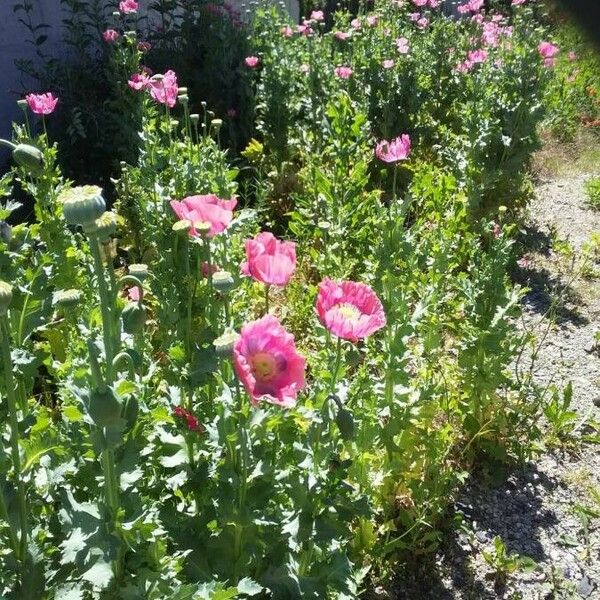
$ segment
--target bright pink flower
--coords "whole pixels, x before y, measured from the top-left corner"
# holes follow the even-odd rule
[[[184,408],[180,406],[173,407],[173,416],[182,421],[186,426],[189,431],[201,433],[204,432],[204,427],[200,424],[198,420],[191,412]]]
[[[366,17],[366,21],[369,26],[372,27],[376,25],[377,25],[379,19],[378,18],[376,15],[369,15]]]
[[[477,50],[473,51],[469,51],[467,61],[473,64],[484,63],[487,58],[488,54],[486,50]]]
[[[102,36],[105,42],[110,43],[114,43],[118,40],[120,36],[118,32],[116,30],[112,29],[108,29],[102,33]]]
[[[341,31],[338,31],[334,32],[334,37],[339,40],[343,41],[347,40],[350,36],[350,33],[345,32]]]
[[[233,350],[233,361],[236,374],[244,386],[254,406],[258,405],[261,400],[284,407],[293,407],[296,403],[297,393],[305,387],[305,371],[306,361],[296,350],[294,336],[286,331],[275,316],[268,314],[260,319],[249,323],[242,327],[239,339],[235,342]]]
[[[137,12],[139,5],[136,0],[122,0],[119,4],[119,9],[121,13],[126,14],[131,14]]]
[[[140,290],[139,286],[133,286],[129,288],[128,287],[127,294],[128,297],[131,301],[138,302],[140,298]]]
[[[249,56],[244,59],[244,61],[245,65],[249,68],[255,68],[259,63],[260,62],[258,57],[254,56]]]
[[[51,92],[40,94],[35,94],[31,93],[26,96],[26,102],[33,113],[40,115],[49,115],[54,111],[58,102],[58,98],[54,97]]]
[[[237,199],[224,200],[219,198],[214,194],[185,197],[182,201],[172,200],[170,204],[175,213],[180,220],[188,219],[192,224],[189,233],[193,236],[198,235],[194,225],[203,222],[209,223],[211,227],[207,236],[212,237],[224,231],[229,225],[233,217],[233,210],[237,203]]]
[[[281,30],[282,35],[287,38],[292,37],[294,32],[292,28],[288,25],[285,25]]]
[[[512,0],[511,4],[512,6],[516,6],[524,4],[527,0]]]
[[[336,76],[342,79],[348,79],[352,76],[353,72],[352,68],[351,68],[347,66],[337,66],[334,71]]]
[[[279,240],[269,232],[261,232],[253,239],[245,240],[246,260],[241,266],[241,273],[247,276],[251,276],[256,280],[265,284],[283,286],[288,283],[294,272],[296,265],[296,254],[294,242],[284,241]]]
[[[338,282],[325,278],[320,284],[316,304],[316,310],[321,322],[330,332],[339,337],[355,342],[372,334],[387,324],[382,304],[376,294],[368,285],[351,281],[344,281]]]
[[[148,52],[151,48],[152,46],[150,42],[144,41],[140,41],[137,46],[138,51],[144,53]]]
[[[150,84],[150,78],[144,73],[134,73],[128,81],[128,86],[132,89],[138,91],[147,88]]]
[[[416,22],[421,18],[421,14],[417,12],[413,12],[415,13],[409,13],[408,17],[412,22]]]
[[[382,65],[384,69],[389,69],[393,68],[395,64],[394,60],[390,59],[385,59],[387,60],[383,60]]]
[[[408,134],[402,134],[402,135],[390,141],[382,140],[376,145],[375,154],[381,160],[387,163],[394,163],[407,158],[411,149],[411,141]]]
[[[170,70],[160,76],[155,76],[149,80],[149,86],[151,97],[158,103],[164,104],[170,108],[174,107],[176,103],[178,92],[178,86],[177,77],[174,71]]]
[[[542,41],[538,46],[538,51],[541,57],[546,59],[550,58],[554,58],[559,51],[559,48],[551,43],[546,41]]]
[[[404,37],[400,37],[395,40],[396,48],[397,46],[397,51],[401,54],[406,54],[409,52],[409,48],[408,39]]]
[[[320,22],[324,20],[324,12],[321,10],[313,10],[310,15],[310,19],[316,21]]]

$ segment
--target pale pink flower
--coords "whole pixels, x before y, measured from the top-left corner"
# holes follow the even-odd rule
[[[288,25],[287,25],[282,28],[281,32],[284,37],[288,38],[292,37],[294,32],[292,28]]]
[[[470,61],[466,60],[465,61],[460,63],[455,67],[455,71],[460,73],[464,73],[468,72],[472,69],[473,65]]]
[[[119,4],[119,9],[121,13],[126,14],[131,14],[137,12],[139,5],[136,0],[122,0]]]
[[[268,232],[261,232],[253,239],[245,240],[246,260],[241,266],[242,275],[251,276],[256,280],[267,285],[283,286],[287,284],[295,271],[296,263],[295,242],[278,240],[274,235]]]
[[[33,113],[40,115],[50,115],[55,109],[59,100],[50,92],[39,94],[35,94],[31,93],[26,96],[26,102]]]
[[[158,103],[164,104],[170,108],[174,107],[176,103],[178,92],[178,86],[177,77],[174,71],[170,70],[159,76],[155,76],[149,80],[149,86],[151,97]]]
[[[421,14],[417,12],[413,12],[415,13],[409,13],[408,17],[412,22],[416,22],[421,18]]]
[[[544,60],[544,66],[548,68],[553,67],[555,63],[555,56],[559,53],[559,48],[551,43],[546,41],[542,41],[538,46],[538,51],[540,55]]]
[[[412,0],[412,2],[415,6],[420,7],[422,7],[427,6],[428,2],[428,0]]]
[[[416,23],[419,28],[424,29],[429,25],[429,19],[425,17],[421,17]]]
[[[472,64],[484,63],[487,58],[488,54],[486,50],[480,50],[470,51],[469,50],[467,60]]]
[[[387,163],[393,163],[407,159],[411,149],[411,142],[409,134],[402,134],[402,135],[390,141],[382,140],[376,145],[375,154],[381,160]]]
[[[324,20],[324,12],[321,10],[313,10],[310,15],[310,19],[315,21],[320,22]]]
[[[337,66],[334,71],[336,76],[342,79],[348,79],[352,76],[353,72],[352,68],[351,68],[347,66]]]
[[[390,59],[385,59],[384,61],[383,59],[382,65],[384,69],[389,69],[393,68],[395,64],[394,60]]]
[[[386,325],[386,319],[381,301],[367,284],[350,281],[334,281],[326,278],[320,283],[316,303],[316,310],[321,323],[332,333],[337,336],[355,342],[370,335]]]
[[[499,224],[495,222],[492,225],[492,234],[495,239],[499,238],[502,232],[502,228],[500,224]]]
[[[360,20],[361,19],[355,18],[350,22],[352,28],[357,30],[362,28],[362,24]]]
[[[297,32],[305,36],[309,36],[314,32],[306,20],[303,24],[299,24],[296,29]]]
[[[251,403],[255,406],[264,401],[287,408],[295,406],[298,392],[305,387],[305,375],[306,361],[296,350],[294,336],[286,331],[275,316],[268,314],[260,319],[249,323],[242,327],[240,335],[233,348],[233,362],[236,373],[250,397]]]
[[[428,5],[433,9],[437,8],[440,4],[439,0],[429,0]]]
[[[188,233],[192,236],[198,235],[194,225],[204,222],[210,224],[210,229],[206,237],[212,237],[226,230],[233,218],[233,210],[237,203],[237,199],[224,200],[219,198],[214,194],[185,197],[182,201],[172,200],[170,204],[178,219],[183,220],[188,220],[193,224]]]
[[[369,26],[372,27],[376,25],[377,25],[379,19],[378,18],[376,15],[369,15],[366,17],[366,21]]]
[[[120,35],[116,30],[112,29],[106,29],[102,34],[103,39],[107,43],[114,43],[119,39]]]
[[[130,301],[138,302],[140,299],[140,290],[139,286],[133,286],[127,289],[127,295]]]
[[[525,269],[529,269],[532,263],[531,262],[530,258],[526,255],[525,255],[518,260],[517,259],[517,264],[520,268]]]
[[[351,35],[352,34],[345,32],[341,31],[338,31],[334,32],[334,37],[339,40],[344,41],[348,39]]]
[[[524,4],[528,0],[512,0],[511,4],[512,6],[516,6]]]
[[[150,79],[148,75],[144,73],[134,73],[128,81],[128,86],[132,89],[138,91],[147,88],[150,84]]]
[[[244,60],[245,65],[249,68],[254,68],[259,64],[260,60],[258,57],[254,56],[247,56]]]
[[[400,37],[395,40],[396,47],[398,52],[401,54],[406,54],[408,53],[410,48],[409,49],[408,39],[405,37]]]

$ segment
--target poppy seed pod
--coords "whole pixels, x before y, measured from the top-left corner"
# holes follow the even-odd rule
[[[188,88],[186,87],[178,87],[178,94],[183,95],[184,95],[188,93]]]
[[[213,341],[213,345],[215,349],[216,355],[223,357],[227,357],[232,355],[234,345],[239,338],[240,337],[238,333],[232,330],[227,330],[220,336]]]
[[[180,103],[184,105],[187,105],[189,102],[189,98],[187,94],[182,94],[177,97]]]
[[[204,221],[199,221],[192,224],[194,228],[200,236],[206,236],[211,230],[211,223]]]
[[[61,192],[58,199],[63,208],[63,212],[66,222],[71,225],[84,225],[90,228],[94,228],[96,220],[106,211],[106,204],[102,194],[102,189],[97,186],[86,185],[72,188]]]
[[[234,280],[230,272],[226,271],[216,271],[212,276],[212,280],[214,288],[219,292],[226,294],[232,290],[235,286]]]
[[[18,165],[26,169],[29,173],[34,175],[40,173],[43,168],[43,154],[37,147],[27,144],[18,144],[14,149],[12,153],[13,158]]]
[[[115,234],[117,226],[117,217],[115,213],[111,211],[105,211],[95,222],[95,230],[98,236],[101,241],[106,241]]]
[[[89,407],[89,415],[97,426],[102,428],[111,427],[117,427],[121,419],[122,405],[122,401],[111,387],[107,386],[103,386],[94,389],[90,394]]]
[[[187,234],[192,226],[192,222],[186,219],[182,219],[173,224],[172,229],[176,234]]]
[[[21,100],[17,100],[17,106],[23,110],[25,113],[28,109],[28,105],[27,100],[23,99],[19,99]]]
[[[200,119],[200,115],[196,113],[192,113],[194,114],[190,114],[190,120],[193,125],[198,125]]]
[[[221,119],[216,118],[211,120],[211,126],[212,126],[218,129],[222,126],[223,122],[222,119]]]
[[[148,265],[141,263],[137,264],[130,264],[128,270],[130,275],[137,278],[142,282],[146,280],[149,274]]]
[[[0,316],[6,315],[11,302],[13,297],[12,290],[12,286],[4,281],[0,280]]]
[[[141,332],[146,322],[146,310],[144,306],[136,302],[133,302],[126,304],[121,314],[123,326],[123,330],[127,333],[132,334],[136,334]]]
[[[69,289],[65,290],[59,290],[53,293],[53,304],[58,305],[64,308],[72,308],[76,306],[80,301],[82,295],[80,290],[74,289]]]

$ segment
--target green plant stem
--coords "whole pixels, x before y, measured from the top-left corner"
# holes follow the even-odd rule
[[[98,288],[100,299],[103,329],[103,338],[106,361],[106,379],[108,384],[112,383],[114,378],[113,371],[114,351],[112,337],[112,325],[111,294],[108,288],[105,276],[104,268],[101,257],[99,240],[96,233],[88,234],[90,248],[94,263],[94,267],[98,283]]]
[[[19,508],[20,540],[17,556],[19,560],[23,561],[25,557],[28,537],[27,508],[27,503],[23,478],[19,447],[19,433],[17,407],[15,391],[15,383],[13,375],[13,368],[10,349],[8,320],[5,315],[0,318],[0,350],[2,354],[3,367],[5,378],[5,385],[9,411],[11,453],[15,478],[17,483]]]
[[[266,284],[265,285],[264,291],[265,301],[265,315],[269,313],[269,297],[270,285]]]

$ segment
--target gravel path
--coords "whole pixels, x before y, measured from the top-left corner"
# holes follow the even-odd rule
[[[462,525],[449,531],[435,559],[415,566],[397,586],[397,600],[482,600],[500,598],[516,600],[600,599],[600,445],[582,442],[582,436],[600,434],[593,424],[600,421],[600,355],[593,338],[600,327],[600,213],[586,207],[583,186],[590,174],[570,174],[539,184],[523,234],[526,246],[530,249],[526,255],[528,264],[517,273],[516,278],[531,290],[524,299],[523,326],[534,330],[541,344],[534,371],[535,381],[541,385],[552,383],[562,390],[570,380],[573,387],[571,408],[578,414],[572,443],[545,451],[541,456],[510,476],[497,488],[473,476],[453,505],[453,516],[462,520]],[[503,539],[507,553],[530,557],[538,564],[533,573],[518,569],[503,583],[494,582],[493,572],[483,557],[483,551],[490,552],[496,535]],[[554,317],[549,319],[548,309],[558,297]],[[595,233],[597,237],[594,251],[589,248]]]

